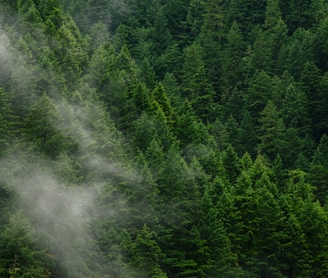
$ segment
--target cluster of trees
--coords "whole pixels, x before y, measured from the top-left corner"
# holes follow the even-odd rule
[[[56,241],[39,222],[35,212],[29,213],[30,205],[22,202],[11,178],[0,178],[0,277],[308,277],[328,277],[328,271],[328,112],[328,3],[324,0],[303,1],[265,0],[254,1],[184,0],[124,0],[81,1],[73,0],[10,0],[0,3],[0,168],[2,176],[15,175],[26,177],[30,174],[25,165],[46,165],[65,187],[83,189],[95,183],[100,191],[96,204],[86,215],[88,226],[85,240],[95,243],[94,247],[84,249],[78,245],[73,262],[52,246]],[[68,224],[59,222],[64,228],[49,224],[55,230],[66,231]]]

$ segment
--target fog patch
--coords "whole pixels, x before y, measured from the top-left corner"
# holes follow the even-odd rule
[[[0,82],[3,83],[7,82],[9,78],[10,74],[10,51],[9,53],[10,44],[9,40],[6,34],[0,29]]]
[[[67,271],[67,277],[107,277],[112,264],[101,266],[104,261],[96,243],[93,224],[97,221],[107,221],[115,223],[116,218],[124,222],[130,216],[126,213],[123,218],[119,211],[126,211],[127,201],[121,191],[118,198],[111,197],[102,202],[103,195],[118,191],[117,180],[129,183],[140,183],[143,178],[126,161],[120,138],[103,105],[87,93],[83,95],[85,99],[78,101],[67,98],[54,87],[51,100],[54,104],[60,119],[52,123],[59,132],[69,137],[77,146],[77,151],[73,154],[64,154],[53,161],[28,149],[33,142],[28,143],[22,142],[11,147],[7,156],[0,159],[0,184],[15,195],[12,206],[13,210],[21,210],[25,216],[29,219],[41,245],[49,249],[54,254],[55,260]],[[13,48],[7,35],[0,27],[0,83],[5,84],[10,81],[10,92],[15,100],[15,104],[22,104],[26,109],[40,97],[40,88],[35,87],[40,75],[49,74],[32,59]],[[59,169],[72,167],[72,162],[65,158],[81,164],[77,171],[83,181],[71,182]],[[120,261],[125,259],[118,245],[112,245]],[[90,95],[94,94],[90,88]],[[117,6],[121,3],[116,0]]]
[[[71,184],[66,184],[59,178],[58,178],[48,169],[49,165],[46,161],[31,159],[28,154],[23,154],[19,156],[13,156],[2,159],[0,165],[1,183],[6,185],[8,191],[15,192],[15,209],[21,209],[25,216],[29,218],[33,227],[37,234],[41,244],[50,250],[61,263],[62,267],[66,268],[71,277],[79,277],[82,272],[86,273],[89,271],[87,265],[91,262],[95,264],[99,263],[100,259],[96,257],[88,258],[89,254],[96,254],[97,248],[90,234],[90,216],[92,211],[95,207],[96,198],[98,193],[97,188],[89,186],[85,187],[76,186]]]

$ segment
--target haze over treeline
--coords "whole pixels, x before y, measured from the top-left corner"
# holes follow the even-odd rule
[[[2,0],[0,7],[0,277],[61,277],[66,278],[99,277],[168,277],[264,277],[328,277],[328,62],[328,2],[324,0],[300,1],[261,0],[257,1],[183,0],[104,0],[100,1],[54,0]]]

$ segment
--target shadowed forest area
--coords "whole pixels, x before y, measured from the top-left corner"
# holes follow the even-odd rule
[[[0,4],[0,276],[14,278],[23,277],[98,278],[102,277],[141,278],[216,277],[229,278],[310,278],[328,277],[328,0],[299,1],[271,0],[51,0],[3,0]]]

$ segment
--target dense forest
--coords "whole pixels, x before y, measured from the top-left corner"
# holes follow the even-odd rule
[[[165,0],[2,0],[0,4],[0,277],[122,278],[217,277],[273,277],[328,277],[328,0]]]

